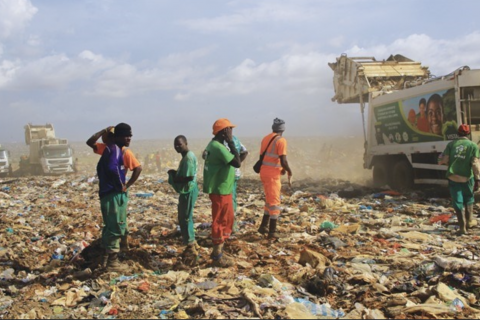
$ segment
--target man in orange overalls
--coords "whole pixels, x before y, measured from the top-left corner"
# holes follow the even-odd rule
[[[274,239],[282,237],[276,231],[277,222],[282,208],[280,207],[281,185],[281,176],[288,172],[288,182],[291,187],[292,172],[287,161],[287,141],[282,135],[285,130],[285,123],[282,119],[275,118],[272,127],[273,132],[263,138],[261,145],[260,153],[266,152],[262,164],[260,172],[260,177],[264,188],[265,200],[264,215],[258,232],[264,234],[268,233],[268,239]]]

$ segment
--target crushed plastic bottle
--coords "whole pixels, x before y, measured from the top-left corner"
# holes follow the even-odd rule
[[[343,310],[333,310],[329,304],[316,304],[305,299],[301,298],[294,298],[295,302],[298,302],[302,304],[314,315],[319,316],[340,318],[345,316],[345,314]]]
[[[56,253],[52,254],[51,258],[54,260],[63,260],[64,258],[65,257],[61,254]]]
[[[462,312],[465,306],[463,302],[458,298],[455,298],[452,302],[450,306],[450,309],[455,312],[458,313],[458,312]]]
[[[134,195],[137,197],[144,198],[148,198],[153,197],[153,193],[141,192],[139,192]]]

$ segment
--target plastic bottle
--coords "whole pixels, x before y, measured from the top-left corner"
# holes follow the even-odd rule
[[[340,318],[345,316],[345,313],[341,310],[333,310],[329,304],[316,304],[305,299],[299,298],[295,298],[294,300],[302,304],[307,307],[308,310],[314,315],[328,317],[326,316],[331,317]]]

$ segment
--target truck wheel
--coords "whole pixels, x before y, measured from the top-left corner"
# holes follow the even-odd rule
[[[413,170],[411,164],[406,160],[401,160],[394,165],[393,170],[392,183],[392,187],[399,190],[407,190],[412,188],[413,184]]]
[[[374,187],[382,187],[389,184],[389,174],[387,165],[383,162],[378,162],[374,165],[373,172],[373,183]]]

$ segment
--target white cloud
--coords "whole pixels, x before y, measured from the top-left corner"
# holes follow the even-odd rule
[[[0,38],[8,38],[23,30],[28,23],[33,17],[37,13],[38,9],[32,5],[32,3],[28,0],[0,0]]]
[[[316,10],[300,5],[296,2],[290,3],[280,3],[277,1],[264,1],[259,3],[255,2],[255,7],[246,9],[238,9],[233,13],[212,18],[205,18],[185,20],[179,22],[195,31],[212,32],[218,32],[233,31],[245,26],[252,24],[270,22],[281,22],[304,21],[313,18]]]
[[[183,53],[171,54],[161,59],[157,63],[120,61],[86,50],[71,58],[64,54],[51,55],[37,60],[26,62],[5,60],[0,62],[0,88],[12,89],[45,88],[57,90],[70,86],[72,90],[92,95],[119,98],[162,91],[170,93],[172,98],[178,101],[187,101],[202,97],[220,97],[261,93],[270,93],[318,95],[322,89],[333,91],[332,82],[333,73],[327,65],[342,53],[330,54],[312,50],[311,46],[290,46],[282,49],[285,53],[275,60],[267,62],[259,63],[252,59],[245,59],[239,64],[223,71],[212,63],[205,65],[197,61],[208,58],[215,48],[209,47]],[[433,39],[425,35],[415,34],[392,42],[367,48],[353,46],[345,52],[350,56],[373,56],[379,59],[385,59],[391,54],[401,54],[430,66],[432,73],[446,74],[463,65],[479,66],[480,58],[476,53],[480,50],[480,33],[475,33],[453,40]]]
[[[20,66],[19,66],[18,62],[11,61],[7,60],[3,60],[0,64],[0,88],[1,88],[9,84],[15,76],[16,72]]]

